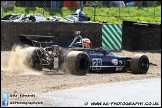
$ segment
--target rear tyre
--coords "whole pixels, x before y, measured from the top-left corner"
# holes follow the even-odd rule
[[[84,75],[89,71],[90,65],[90,59],[87,53],[86,53],[82,51],[72,51],[68,53],[65,59],[65,67],[71,74],[80,75]]]
[[[41,66],[40,61],[38,56],[39,55],[40,57],[41,55],[41,53],[39,49],[37,49],[33,51],[31,62],[33,62],[31,64],[31,68],[35,69],[36,70],[42,70],[43,68]],[[38,55],[37,54],[38,52]]]
[[[130,64],[131,70],[133,74],[146,74],[149,68],[149,60],[147,56],[146,55],[138,54],[133,57],[132,58],[130,62]]]

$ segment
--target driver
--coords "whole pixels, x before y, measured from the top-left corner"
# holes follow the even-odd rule
[[[84,47],[87,48],[88,48],[92,49],[92,45],[90,40],[87,38],[83,38],[79,41],[82,42],[83,40]]]

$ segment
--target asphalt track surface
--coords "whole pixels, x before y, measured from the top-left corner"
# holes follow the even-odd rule
[[[161,78],[153,78],[151,79],[135,80],[127,81],[112,83],[104,84],[100,84],[75,88],[63,90],[52,92],[45,93],[38,95],[42,98],[47,98],[51,100],[52,101],[53,99],[53,103],[49,106],[58,107],[161,107]]]
[[[44,100],[43,104],[9,104],[8,108],[9,107],[161,107],[161,78],[151,78],[153,79],[134,80],[119,82],[110,83],[104,84],[98,84],[89,86],[85,86],[68,89],[60,90],[52,92],[43,93],[38,95],[37,96],[34,100],[35,101],[40,100]]]

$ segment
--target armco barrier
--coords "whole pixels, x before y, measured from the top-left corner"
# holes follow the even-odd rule
[[[53,22],[49,21],[43,22],[44,21],[38,22],[5,22],[1,21],[1,51],[7,51],[11,50],[13,45],[15,44],[19,44],[21,43],[19,40],[19,34],[34,35],[42,35],[53,36],[62,38],[66,39],[68,43],[64,43],[64,44],[69,45],[72,41],[75,36],[74,33],[74,31],[81,31],[81,34],[83,38],[89,38],[91,41],[94,48],[97,47],[101,47],[102,45],[102,24],[98,23],[84,22],[86,23],[80,22],[73,23],[61,22]]]
[[[160,25],[151,23],[142,23],[130,21],[123,21],[123,24],[112,24],[84,22],[69,23],[65,22],[54,22],[50,21],[32,22],[5,22],[1,21],[1,51],[9,51],[11,50],[13,45],[16,44],[20,44],[19,37],[20,34],[33,35],[43,35],[59,37],[62,40],[58,40],[56,41],[61,42],[65,45],[69,45],[72,41],[75,35],[74,36],[74,31],[81,31],[81,35],[85,38],[89,38],[91,40],[93,48],[98,47],[105,46],[110,48],[114,50],[123,50],[121,49],[128,50],[157,50],[161,49],[161,23]],[[149,24],[146,27],[145,24]],[[140,24],[135,24],[135,23],[139,23]]]
[[[107,47],[113,50],[121,50],[122,48],[122,25],[120,24],[103,24],[102,27],[102,46]]]
[[[157,23],[138,22],[130,21],[123,21],[122,30],[122,41],[123,39],[122,45],[123,49],[128,50],[157,50],[161,49],[161,24]]]

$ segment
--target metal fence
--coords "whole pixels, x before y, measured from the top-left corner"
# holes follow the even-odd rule
[[[17,14],[19,13],[26,14],[39,12],[40,13],[47,17],[47,16],[51,16],[56,15],[63,17],[72,13],[78,9],[79,8],[80,9],[91,18],[91,20],[97,21],[96,18],[100,16],[107,17],[129,17],[146,16],[150,16],[161,17],[161,1],[1,1],[1,17],[2,17],[8,14]],[[140,13],[139,9],[144,11],[144,13]],[[36,8],[38,8],[40,9],[36,11]]]

